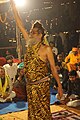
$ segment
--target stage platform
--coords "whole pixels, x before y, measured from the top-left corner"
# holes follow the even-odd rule
[[[28,110],[23,110],[25,111],[15,112],[2,115],[0,115],[0,120],[28,120],[27,115],[28,117]],[[80,115],[80,106],[76,108],[66,107],[68,106],[62,105],[51,105],[50,108],[51,106],[51,110],[52,114],[54,112],[56,112],[64,110],[68,110],[78,115]]]

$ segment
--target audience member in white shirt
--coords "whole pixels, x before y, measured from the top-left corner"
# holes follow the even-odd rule
[[[52,41],[49,43],[52,49],[52,51],[56,56],[58,53],[58,49],[55,47],[53,42]]]
[[[13,91],[12,90],[11,80],[10,80],[9,76],[5,74],[5,72],[4,68],[0,66],[0,102],[12,101],[12,100],[16,95],[17,94]]]
[[[14,83],[16,74],[17,74],[17,68],[18,70],[17,63],[13,63],[13,56],[9,55],[6,57],[7,64],[6,64],[3,66],[5,70],[5,73],[9,76],[12,81],[12,83]]]

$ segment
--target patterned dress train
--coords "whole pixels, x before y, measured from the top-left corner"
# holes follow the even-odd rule
[[[50,83],[49,81],[41,82],[37,84],[30,84],[28,83],[33,83],[40,80],[41,79],[47,76],[48,72],[47,63],[42,60],[38,54],[38,51],[41,45],[41,43],[37,43],[39,44],[31,46],[29,45],[27,48],[26,55],[24,61],[25,65],[25,69],[27,78],[27,88],[28,104],[28,120],[52,120],[52,118],[50,110]]]

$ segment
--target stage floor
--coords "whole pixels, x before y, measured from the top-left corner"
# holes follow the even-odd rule
[[[15,112],[2,115],[0,115],[0,120],[28,120],[27,115],[28,117],[28,110],[24,110],[26,111]],[[68,106],[62,105],[51,105],[50,108],[51,106],[51,110],[52,114],[54,112],[65,110],[68,110],[77,114],[80,115],[80,106],[76,108],[66,107]]]

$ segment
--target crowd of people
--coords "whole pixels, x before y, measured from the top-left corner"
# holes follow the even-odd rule
[[[79,91],[80,83],[80,52],[79,45],[76,47],[72,47],[72,50],[65,56],[64,57],[62,52],[62,54],[58,54],[56,55],[54,50],[53,52],[54,44],[52,47],[52,44],[54,43],[50,42],[50,45],[52,49],[53,53],[55,57],[55,63],[57,71],[59,75],[63,90],[63,97],[61,99],[61,103],[63,104],[67,104],[65,105],[75,107],[80,105],[80,89]],[[58,89],[57,88],[57,84],[55,80],[54,79],[53,77],[52,80],[51,84],[53,84],[54,88]],[[59,96],[57,94],[57,96],[59,100]]]
[[[67,104],[69,106],[76,106],[80,105],[80,93],[79,89],[80,85],[80,57],[79,48],[75,47],[74,46],[67,56],[64,57],[63,54],[58,54],[58,51],[57,54],[52,50],[55,61],[55,66],[60,79],[61,84],[62,84],[63,92],[64,94],[62,95],[66,97],[62,97],[61,102],[63,104]],[[21,61],[19,62],[14,63],[14,57],[11,55],[7,55],[3,63],[5,62],[6,63],[2,65],[2,58],[0,61],[1,62],[0,69],[0,102],[15,101],[13,102],[20,101],[27,101],[27,92],[26,88],[27,80],[24,67],[24,57],[22,54]],[[48,73],[52,76],[51,79],[50,85],[55,89],[57,90],[58,85],[53,76],[50,74],[52,74],[48,65]],[[52,48],[52,43],[51,41],[49,46]],[[59,100],[59,96],[57,94],[58,98]],[[70,104],[67,103],[70,102]],[[62,99],[65,98],[64,100]],[[78,103],[75,103],[76,102]]]
[[[6,63],[2,66],[0,66],[0,102],[14,101],[16,101],[14,102],[23,100],[27,101],[27,97],[26,86],[26,81],[24,69],[24,64],[23,66],[19,65],[23,62],[20,62],[20,64],[18,63],[14,63],[13,58],[13,56],[11,55],[7,55],[5,59],[6,59]],[[13,93],[15,94],[12,94]]]

